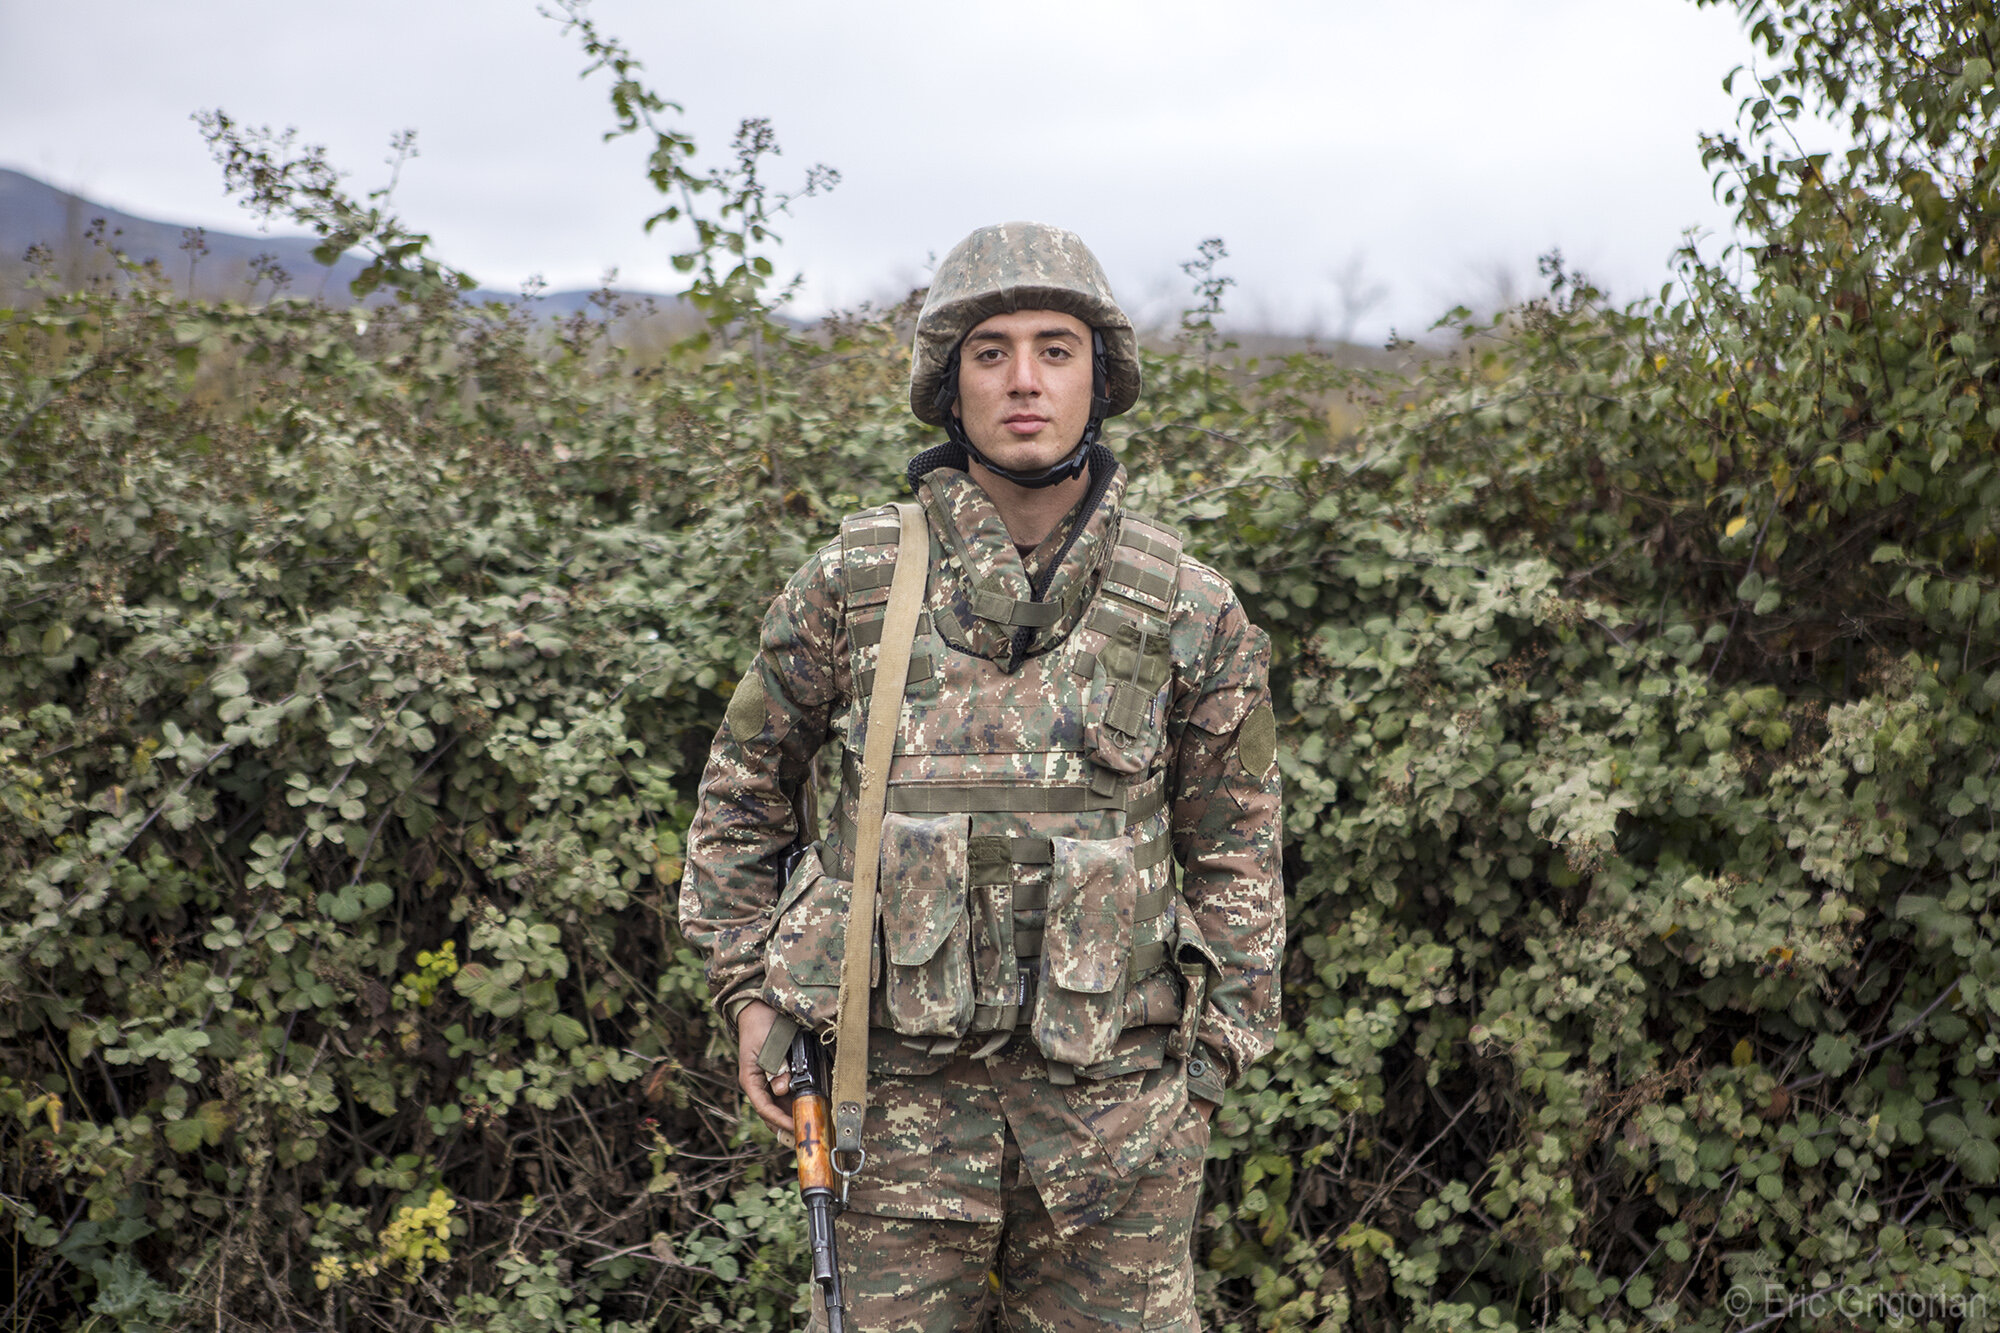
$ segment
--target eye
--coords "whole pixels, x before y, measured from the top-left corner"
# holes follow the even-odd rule
[[[1053,344],[1046,349],[1046,354],[1056,360],[1069,359],[1073,356],[1073,352],[1066,346],[1059,344]]]

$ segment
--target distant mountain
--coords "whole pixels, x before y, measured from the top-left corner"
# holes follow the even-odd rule
[[[351,252],[329,267],[311,258],[316,239],[294,235],[243,235],[206,229],[200,238],[207,252],[193,257],[186,248],[192,228],[135,216],[70,193],[21,172],[0,167],[0,293],[20,291],[32,268],[26,256],[32,247],[43,247],[66,285],[78,285],[111,268],[104,247],[113,247],[140,261],[155,260],[178,290],[189,291],[192,259],[192,293],[207,300],[248,298],[259,261],[276,264],[289,279],[283,290],[344,306],[352,301],[348,286],[367,261]],[[694,326],[699,318],[676,297],[622,290],[618,295],[633,301],[652,300],[670,325]],[[544,292],[536,309],[558,318],[588,307],[591,290]],[[467,294],[467,300],[519,303],[521,293],[479,289]],[[258,281],[256,295],[267,298],[273,287],[268,277]],[[91,239],[92,226],[102,219],[102,244]]]
[[[0,168],[0,304],[17,299],[33,269],[24,256],[32,246],[44,247],[63,282],[73,287],[111,269],[103,246],[113,246],[138,260],[156,260],[178,290],[189,290],[188,227],[135,216],[66,192],[22,172]],[[350,253],[329,267],[313,261],[314,238],[295,235],[245,235],[209,230],[200,237],[207,251],[192,264],[193,292],[204,299],[244,299],[252,295],[253,266],[265,255],[288,275],[285,291],[343,306],[352,302],[349,285],[367,261]],[[1346,364],[1387,368],[1425,359],[1430,351],[1414,345],[1391,351],[1283,333],[1238,331],[1229,334],[1236,345],[1229,359],[1280,356],[1305,349],[1325,353]],[[628,343],[673,341],[702,327],[702,316],[678,297],[621,289],[616,294],[634,308],[619,324],[619,340]],[[562,318],[589,307],[592,289],[542,293],[534,308],[550,318]],[[521,293],[478,289],[467,294],[467,300],[521,303]],[[1141,331],[1148,344],[1168,342],[1171,328]],[[266,299],[272,291],[269,279],[260,279],[254,295]],[[104,221],[102,244],[90,239],[94,222]]]

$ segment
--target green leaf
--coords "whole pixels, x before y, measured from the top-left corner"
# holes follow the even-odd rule
[[[497,970],[476,961],[464,965],[453,980],[454,989],[477,1007],[497,1017],[510,1017],[519,1012],[524,998],[514,984],[519,980],[521,967],[520,963],[509,963]]]
[[[1850,1037],[1831,1034],[1822,1034],[1814,1040],[1810,1052],[1810,1058],[1815,1068],[1830,1075],[1837,1076],[1844,1074],[1852,1064],[1854,1044]]]
[[[1971,1138],[1962,1143],[1953,1155],[1969,1180],[1982,1185],[1991,1185],[2000,1179],[2000,1147],[1989,1139]]]
[[[1933,1119],[1926,1128],[1931,1141],[1947,1151],[1956,1150],[1968,1140],[1968,1129],[1960,1117],[1950,1114],[1941,1114]]]
[[[191,1153],[203,1145],[206,1137],[206,1127],[200,1119],[190,1117],[175,1121],[168,1121],[163,1126],[164,1135],[170,1148],[177,1153],[184,1154]]]
[[[205,1143],[211,1146],[219,1145],[233,1123],[233,1119],[224,1102],[218,1099],[210,1099],[202,1103],[190,1118],[199,1124]]]

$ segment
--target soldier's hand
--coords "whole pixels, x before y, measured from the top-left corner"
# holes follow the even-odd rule
[[[740,1011],[737,1021],[739,1039],[737,1069],[738,1083],[758,1115],[775,1130],[788,1136],[794,1133],[793,1119],[775,1098],[788,1095],[790,1082],[789,1068],[768,1079],[760,1066],[758,1058],[776,1018],[776,1011],[762,1002],[753,1000]]]

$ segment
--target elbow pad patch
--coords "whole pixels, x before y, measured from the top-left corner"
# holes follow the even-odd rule
[[[725,715],[725,720],[732,739],[741,742],[751,739],[763,731],[767,718],[767,701],[761,675],[754,669],[745,675],[730,698]]]
[[[1245,719],[1238,733],[1237,752],[1239,763],[1248,776],[1260,779],[1266,776],[1274,763],[1277,737],[1274,710],[1269,704],[1261,704],[1252,710]]]

